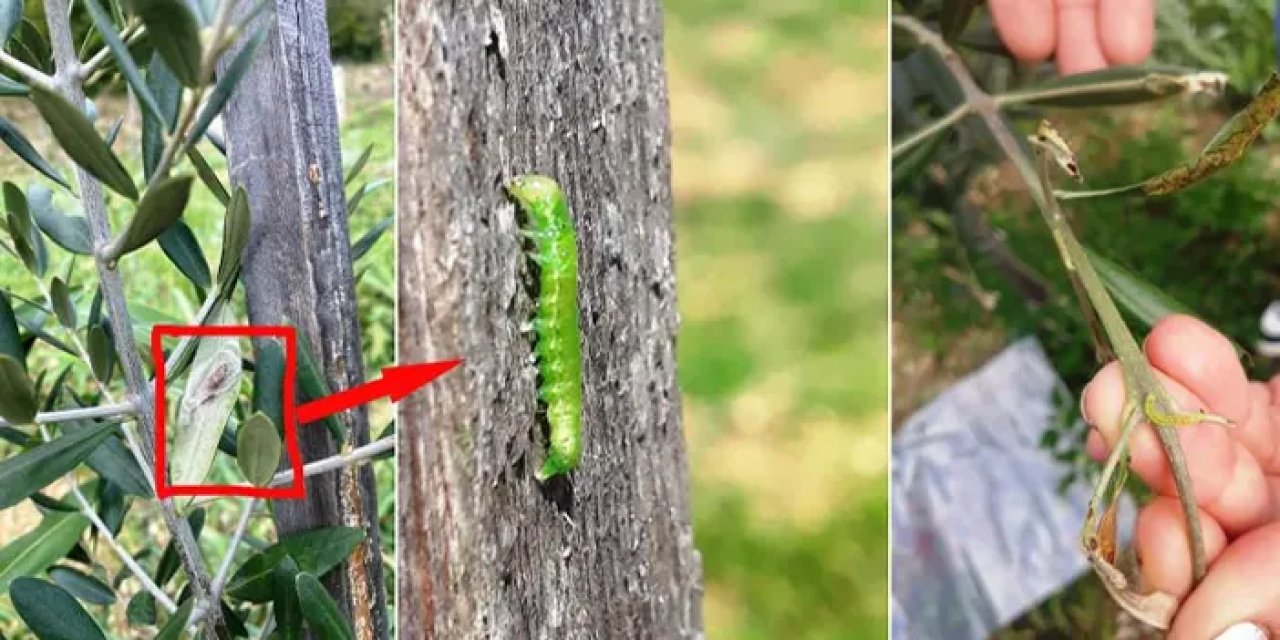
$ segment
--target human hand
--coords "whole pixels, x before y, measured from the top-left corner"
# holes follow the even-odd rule
[[[989,5],[995,27],[1004,43],[1018,59],[1029,62],[1042,62],[1055,53],[1060,74],[1066,75],[1102,69],[1108,66],[1140,63],[1151,54],[1154,36],[1154,0],[990,0]]]
[[[1204,580],[1192,591],[1192,571],[1185,524],[1165,454],[1152,428],[1145,423],[1134,430],[1130,445],[1132,470],[1157,493],[1157,497],[1139,511],[1135,540],[1145,586],[1183,598],[1167,636],[1174,640],[1200,640],[1214,637],[1235,623],[1250,621],[1275,633],[1280,630],[1280,493],[1280,375],[1265,383],[1248,381],[1229,341],[1217,331],[1190,316],[1173,316],[1156,323],[1143,348],[1155,372],[1184,410],[1203,409],[1234,421],[1234,427],[1205,423],[1179,429],[1204,533],[1209,570]],[[1087,448],[1092,457],[1103,460],[1118,436],[1125,391],[1120,368],[1114,361],[1101,369],[1082,393],[1082,411],[1091,426]]]

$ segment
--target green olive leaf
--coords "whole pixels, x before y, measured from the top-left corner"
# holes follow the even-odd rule
[[[80,513],[53,512],[45,515],[36,528],[0,549],[0,593],[7,592],[13,580],[22,576],[36,575],[62,558],[73,548],[89,524],[89,520]]]
[[[106,640],[106,636],[94,620],[66,590],[50,582],[28,577],[15,579],[10,588],[10,597],[19,615],[35,635],[41,640]]]
[[[142,247],[160,235],[181,217],[188,203],[193,177],[188,175],[168,177],[150,188],[139,203],[135,214],[126,229],[107,252],[109,258],[117,259]]]
[[[185,4],[177,0],[133,0],[132,7],[147,29],[149,39],[175,76],[185,87],[193,88],[201,85],[201,69],[202,53],[199,26]]]
[[[37,227],[57,245],[74,254],[81,255],[93,255],[93,245],[87,220],[84,216],[73,216],[64,214],[56,208],[52,201],[52,193],[48,188],[38,184],[32,184],[27,187],[26,197],[31,216]]]
[[[95,377],[102,382],[110,379],[110,375],[114,366],[116,356],[111,338],[104,325],[99,323],[89,327],[86,347],[89,353],[91,369]]]
[[[7,508],[25,499],[74,469],[85,460],[109,437],[116,431],[117,424],[103,424],[89,426],[63,434],[54,439],[0,461],[0,509]],[[8,356],[0,356],[1,361]]]
[[[62,186],[70,190],[71,186],[39,153],[30,142],[14,124],[4,118],[0,118],[0,140],[30,166],[38,172]],[[3,92],[4,95],[13,95],[11,83],[6,81],[5,85],[10,87]],[[23,85],[17,85],[22,88],[21,95],[28,95],[29,89]]]
[[[54,312],[60,324],[67,329],[75,330],[77,325],[76,309],[71,299],[70,290],[60,277],[53,276],[50,286],[50,295]]]
[[[247,193],[242,187],[237,185],[227,206],[224,223],[222,251],[218,267],[217,281],[219,288],[225,290],[234,287],[235,280],[238,276],[244,249],[248,242],[251,220],[250,210]]]
[[[250,484],[261,487],[267,487],[280,464],[282,449],[282,440],[274,423],[263,412],[256,412],[240,425],[237,435],[237,463],[241,471]]]
[[[131,200],[138,200],[138,191],[132,179],[120,161],[80,109],[73,105],[60,94],[34,85],[31,89],[31,99],[48,125],[59,145],[70,158],[109,188]]]
[[[34,388],[22,363],[8,354],[0,354],[0,416],[14,424],[30,424],[34,419],[38,408],[38,404]],[[6,495],[6,487],[0,485],[0,496]],[[4,469],[4,465],[12,459],[0,461],[0,470]],[[14,502],[25,498],[28,493],[17,498]],[[3,504],[0,508],[10,506]]]
[[[202,298],[212,283],[210,270],[197,238],[187,223],[180,219],[159,235],[158,241],[166,256],[196,287]]]
[[[308,572],[301,572],[294,578],[302,613],[309,627],[323,640],[354,640],[354,633],[349,622],[342,615],[336,603],[316,577]]]
[[[80,600],[94,605],[107,606],[114,604],[117,599],[114,590],[97,578],[67,566],[56,566],[49,569],[49,576],[55,583]]]

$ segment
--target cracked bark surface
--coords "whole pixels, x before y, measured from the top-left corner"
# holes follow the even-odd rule
[[[343,170],[324,1],[320,0],[275,0],[275,12],[259,19],[275,19],[270,33],[225,111],[228,158],[232,182],[247,189],[253,220],[242,270],[251,324],[292,324],[311,341],[314,357],[334,392],[363,382],[363,366],[343,186]],[[349,618],[360,640],[389,637],[377,515],[376,487],[372,467],[364,465],[309,478],[305,500],[272,502],[273,514],[280,534],[338,525],[365,527],[365,540],[349,559],[325,577],[324,583]],[[318,460],[338,452],[326,429],[314,425],[298,431],[304,461]],[[338,415],[354,447],[369,442],[368,412],[364,406]],[[241,11],[250,11],[252,3],[242,3]]]
[[[399,134],[399,362],[465,357],[465,365],[401,402],[398,423],[400,522],[398,625],[401,638],[700,638],[701,567],[690,524],[687,463],[675,369],[676,308],[667,97],[662,56],[661,15],[656,0],[611,0],[556,3],[453,2],[401,2],[398,22]],[[580,318],[583,358],[583,459],[571,478],[540,487],[532,477],[546,450],[545,421],[536,416],[536,367],[528,361],[532,343],[519,329],[534,309],[533,271],[522,251],[515,208],[501,190],[505,180],[530,171],[554,176],[566,190],[578,233]]]

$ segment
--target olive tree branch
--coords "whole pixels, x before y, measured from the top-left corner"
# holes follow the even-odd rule
[[[53,90],[55,87],[54,79],[40,71],[24,63],[20,60],[5,51],[0,50],[0,64],[8,68],[16,73],[29,84],[39,86],[46,89]]]
[[[129,394],[137,407],[137,424],[142,437],[138,443],[148,468],[154,460],[154,405],[138,352],[134,345],[132,319],[127,306],[122,280],[112,261],[107,260],[105,252],[111,241],[109,223],[101,183],[77,165],[76,173],[85,215],[89,224],[103,299],[108,309],[115,345]],[[79,62],[71,32],[68,0],[45,0],[46,23],[58,71],[56,77],[59,90],[74,104],[81,104],[84,99],[83,89],[76,78]],[[172,500],[159,500],[159,507],[189,581],[192,595],[199,603],[207,599],[209,578],[204,567],[199,547],[186,520],[180,517]],[[209,617],[211,624],[205,627],[204,637],[210,639],[226,637],[226,628],[219,607],[212,607]]]
[[[1050,160],[1048,155],[1042,156],[1039,171],[1035,168],[999,112],[999,102],[979,88],[956,52],[938,35],[911,16],[893,16],[893,25],[909,32],[922,44],[935,52],[961,89],[966,101],[981,119],[1001,150],[1017,169],[1053,236],[1091,328],[1097,330],[1098,319],[1121,363],[1126,385],[1125,435],[1143,417],[1152,423],[1168,458],[1187,527],[1195,583],[1206,573],[1203,536],[1185,459],[1172,423],[1163,423],[1156,417],[1179,412],[1169,394],[1159,382],[1077,240],[1056,200],[1047,173]],[[1156,611],[1156,605],[1133,591],[1112,566],[1099,566],[1098,537],[1093,527],[1099,525],[1097,509],[1108,488],[1103,482],[1096,488],[1085,523],[1082,539],[1086,551],[1109,591],[1125,608],[1158,627],[1173,611],[1167,608]],[[1113,450],[1107,465],[1107,478],[1121,463],[1128,442],[1122,440]],[[1053,134],[1043,126],[1037,134],[1038,146],[1053,151]],[[1163,413],[1153,413],[1151,408],[1159,408]],[[1217,417],[1199,413],[1207,419]]]
[[[37,413],[35,418],[32,422],[36,424],[52,424],[62,422],[70,422],[84,420],[135,416],[138,410],[133,404],[126,402],[118,402],[118,403]],[[18,426],[4,419],[0,419],[0,426]]]
[[[79,507],[82,514],[88,518],[125,566],[139,581],[144,588],[170,613],[176,611],[177,605],[154,581],[127,550],[123,548],[110,529],[100,518],[81,490],[73,474],[69,472],[65,477],[66,482]],[[47,442],[52,439],[46,425],[40,425],[41,437]]]

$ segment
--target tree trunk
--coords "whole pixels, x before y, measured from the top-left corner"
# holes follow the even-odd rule
[[[426,2],[401,2],[399,18],[399,362],[465,357],[464,367],[401,402],[399,419],[400,575],[398,626],[402,638],[679,638],[700,636],[700,558],[693,546],[688,500],[688,478],[675,367],[676,310],[666,89],[662,63],[661,15],[656,0]],[[536,367],[528,362],[532,340],[520,331],[534,310],[532,268],[522,251],[515,210],[501,188],[510,177],[529,172],[549,174],[564,186],[573,212],[579,247],[579,301],[583,359],[583,458],[569,481],[553,479],[544,489],[533,479],[546,451],[545,421],[536,415]]]
[[[343,187],[343,171],[323,0],[276,0],[272,30],[225,112],[229,167],[233,183],[246,188],[252,212],[252,226],[243,269],[250,321],[256,325],[293,324],[313,345],[313,356],[323,369],[332,390],[346,389],[363,381],[363,367]],[[285,533],[335,525],[363,526],[368,535],[352,557],[326,578],[326,586],[350,618],[361,640],[389,637],[376,507],[376,489],[372,470],[368,465],[308,478],[306,499],[272,503],[279,532]],[[313,426],[300,429],[300,445],[305,462],[333,455],[337,450],[326,429]],[[362,407],[339,415],[354,446],[369,442],[367,411]]]

